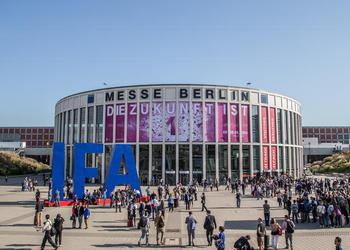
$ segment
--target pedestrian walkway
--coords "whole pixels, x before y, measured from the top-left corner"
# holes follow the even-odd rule
[[[88,230],[71,229],[70,215],[71,207],[62,207],[60,208],[45,208],[44,214],[49,213],[53,218],[59,211],[65,219],[63,235],[63,245],[59,248],[64,250],[79,249],[128,249],[132,248],[143,249],[156,249],[155,230],[153,221],[151,221],[150,236],[150,246],[146,248],[140,248],[136,245],[141,232],[135,228],[127,228],[126,212],[124,208],[121,213],[115,213],[115,209],[91,207],[91,224]],[[19,192],[20,187],[8,187],[0,186],[0,192],[1,196],[0,203],[0,249],[39,249],[42,238],[42,233],[35,230],[33,226],[34,204],[34,193],[24,192]],[[252,243],[256,248],[256,239],[255,235],[256,219],[263,216],[263,200],[257,200],[249,196],[242,198],[241,208],[234,208],[235,202],[235,195],[227,191],[223,191],[224,187],[220,187],[220,191],[207,192],[207,206],[216,218],[218,226],[223,225],[225,229],[227,249],[233,249],[234,242],[241,236],[249,234],[252,238]],[[343,240],[343,249],[350,249],[350,228],[328,229],[321,229],[313,224],[297,224],[294,240],[294,250],[300,250],[333,249],[333,241],[336,236],[341,236]],[[184,221],[188,213],[185,209],[184,204],[180,201],[180,207],[173,213],[166,212],[165,245],[161,249],[176,249],[187,248],[187,233]],[[196,233],[196,249],[215,249],[207,247],[206,237],[203,225],[206,213],[202,211],[199,199],[192,210],[194,216],[198,222]],[[283,218],[285,211],[277,207],[277,202],[273,199],[269,199],[272,217]],[[283,236],[280,240],[280,249],[285,246]],[[47,192],[44,188],[40,188],[43,194]]]

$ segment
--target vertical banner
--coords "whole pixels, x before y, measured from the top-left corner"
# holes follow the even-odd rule
[[[277,170],[278,166],[277,163],[278,165],[277,160],[277,146],[271,146],[271,166],[272,170]]]
[[[189,141],[190,123],[190,117],[189,106],[189,102],[179,102],[178,119],[178,140],[182,142],[187,142]]]
[[[128,103],[127,110],[127,142],[136,142],[136,138],[137,120],[137,103]]]
[[[149,142],[149,126],[150,104],[148,103],[140,103],[139,106],[139,141],[142,142]]]
[[[277,142],[277,138],[276,121],[276,112],[275,108],[270,107],[270,129],[271,143],[276,144]]]
[[[116,104],[115,114],[116,113],[115,119],[116,123],[115,125],[116,127],[115,142],[124,142],[124,129],[125,115],[126,107],[125,109],[125,104]]]
[[[250,138],[249,133],[250,135],[249,124],[249,105],[241,105],[241,109],[242,127],[242,142],[245,143],[249,142]]]
[[[234,143],[238,143],[239,141],[240,134],[239,131],[239,108],[238,104],[230,104],[230,132],[231,142]]]
[[[205,120],[206,124],[205,139],[203,139],[207,142],[214,142],[216,141],[215,134],[216,130],[215,125],[215,103],[205,103]]]
[[[221,142],[227,142],[228,140],[228,129],[227,104],[225,103],[218,103],[218,141]]]
[[[165,105],[165,123],[166,133],[165,137],[166,141],[176,141],[176,102],[166,102]]]
[[[201,102],[193,102],[192,105],[192,141],[196,142],[200,142],[203,141],[203,106]]]
[[[268,121],[268,108],[263,106],[261,108],[261,117],[262,135],[262,143],[268,143],[269,141]]]
[[[105,143],[109,143],[113,142],[113,129],[114,111],[114,106],[113,104],[111,105],[106,105],[105,112]]]
[[[157,142],[163,141],[163,103],[161,102],[155,102],[153,103],[152,104],[152,141]]]
[[[262,146],[262,153],[263,169],[265,170],[269,170],[269,147],[267,146]]]

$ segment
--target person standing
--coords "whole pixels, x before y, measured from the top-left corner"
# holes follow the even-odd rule
[[[39,200],[41,199],[37,200],[35,208],[35,225],[39,227],[43,226],[42,225],[42,215],[43,205],[42,201]]]
[[[74,202],[72,209],[72,214],[70,218],[72,221],[72,228],[76,228],[76,221],[78,217],[79,213],[79,209],[77,204],[75,203]]]
[[[172,194],[169,194],[168,202],[169,212],[171,211],[172,213],[174,210],[174,198]]]
[[[292,217],[293,222],[299,223],[298,222],[298,217],[299,207],[297,203],[296,204],[296,200],[293,200],[293,204],[291,205]]]
[[[145,243],[147,247],[149,244],[149,234],[150,222],[148,217],[144,214],[142,214],[142,215],[139,222],[139,227],[141,231],[141,236],[138,242],[138,246],[141,246],[141,240],[145,239]]]
[[[6,185],[8,181],[8,176],[6,174],[5,176],[5,181]]]
[[[186,217],[185,223],[187,224],[188,242],[188,245],[191,246],[195,246],[194,242],[195,236],[195,231],[197,222],[195,218],[193,217],[192,212],[193,211],[189,211],[189,215],[190,216]]]
[[[295,225],[293,221],[291,220],[290,219],[288,215],[285,215],[285,219],[282,225],[282,230],[286,231],[285,232],[285,235],[286,249],[289,249],[289,245],[291,249],[292,250],[293,250],[293,234],[295,229]]]
[[[222,226],[219,227],[219,231],[218,240],[216,242],[216,244],[215,244],[218,250],[224,250],[225,248],[225,240],[224,227]]]
[[[54,242],[51,237],[51,232],[53,224],[52,223],[50,219],[50,215],[48,214],[45,215],[46,220],[43,225],[42,230],[42,231],[44,234],[44,235],[41,246],[41,250],[44,250],[45,248],[46,242],[48,241],[54,249],[57,249],[58,247]]]
[[[89,210],[88,204],[85,205],[84,214],[84,219],[85,229],[88,229],[88,221],[91,215],[90,208]]]
[[[214,216],[212,215],[210,210],[207,210],[207,215],[205,219],[204,226],[205,231],[206,229],[206,234],[208,245],[209,246],[213,245],[212,244],[212,242],[213,230],[217,228],[216,220]]]
[[[165,220],[163,215],[159,212],[161,211],[157,211],[157,214],[154,221],[156,229],[156,237],[157,245],[159,245],[159,234],[161,234],[161,236],[160,240],[161,244],[164,244],[163,240],[164,234]]]
[[[272,240],[271,244],[273,249],[276,250],[278,249],[279,240],[279,236],[283,235],[282,234],[282,229],[275,219],[276,218],[272,218],[271,221],[271,230]]]
[[[78,211],[77,216],[78,217],[79,229],[83,228],[82,227],[83,220],[84,216],[84,213],[85,209],[82,203],[83,202],[80,202],[78,208],[77,206]]]
[[[260,250],[264,250],[264,240],[266,233],[266,229],[264,223],[263,225],[263,220],[260,218],[258,218],[257,231],[257,241],[259,249]]]
[[[55,195],[55,205],[56,207],[60,207],[60,191],[57,189],[56,188]]]
[[[265,200],[265,202],[263,206],[264,212],[265,226],[267,226],[267,228],[270,224],[270,205],[269,205],[267,200]]]
[[[54,226],[56,230],[55,240],[55,244],[59,246],[62,245],[62,236],[63,226],[64,218],[60,215],[62,214],[57,214],[57,215],[54,221]]]

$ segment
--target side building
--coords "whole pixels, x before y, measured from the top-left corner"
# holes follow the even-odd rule
[[[261,175],[277,175],[284,172],[296,177],[302,175],[302,139],[300,103],[290,97],[256,89],[217,85],[195,84],[143,85],[108,88],[88,91],[65,97],[56,103],[55,114],[55,141],[65,142],[66,146],[65,176],[73,176],[74,144],[79,142],[100,143],[104,145],[104,154],[88,154],[86,158],[87,166],[97,166],[99,170],[97,181],[103,183],[108,170],[112,146],[119,143],[127,143],[133,146],[139,176],[142,184],[157,184],[162,178],[168,185],[174,185],[179,182],[186,184],[193,180],[201,182],[204,178],[212,182],[216,179],[222,183],[229,177],[241,179]]]

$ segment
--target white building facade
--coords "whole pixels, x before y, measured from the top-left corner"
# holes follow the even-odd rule
[[[87,166],[99,167],[99,175],[97,181],[103,183],[108,169],[113,144],[128,144],[132,145],[141,185],[158,184],[161,179],[170,186],[179,182],[186,184],[194,180],[200,182],[205,179],[212,181],[217,180],[223,184],[228,177],[241,179],[262,175],[277,175],[282,172],[297,177],[302,174],[303,162],[300,103],[289,97],[256,89],[217,85],[195,84],[168,84],[164,85],[140,85],[100,89],[79,93],[63,98],[55,106],[55,141],[66,143],[65,175],[72,176],[74,164],[74,143],[100,143],[104,145],[104,154],[87,154]]]

